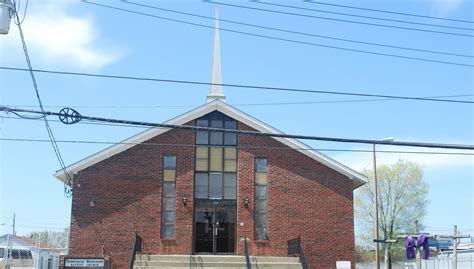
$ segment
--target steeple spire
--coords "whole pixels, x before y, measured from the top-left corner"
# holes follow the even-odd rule
[[[219,34],[218,14],[218,10],[216,6],[216,12],[214,32],[214,42],[213,57],[211,75],[211,84],[222,84],[222,77],[220,49]],[[211,85],[210,92],[207,96],[207,102],[210,102],[216,99],[220,100],[225,101],[226,97],[223,93],[222,86],[220,85]]]

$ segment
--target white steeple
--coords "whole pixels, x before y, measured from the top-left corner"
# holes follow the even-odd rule
[[[211,84],[222,84],[222,73],[221,69],[220,50],[219,33],[218,14],[218,10],[216,6],[215,30],[214,28],[214,42],[213,57],[211,75]],[[207,102],[210,102],[216,99],[220,100],[225,101],[226,97],[223,93],[222,86],[220,85],[211,85],[210,92],[207,96]]]

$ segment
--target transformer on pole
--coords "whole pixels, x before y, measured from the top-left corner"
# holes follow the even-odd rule
[[[11,19],[14,17],[15,11],[13,4],[11,0],[0,0],[0,34],[8,34],[11,22]]]

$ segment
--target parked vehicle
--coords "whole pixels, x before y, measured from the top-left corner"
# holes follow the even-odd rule
[[[10,267],[7,267],[8,257],[8,248],[4,246],[0,246],[0,269],[5,269],[9,268],[16,269],[34,269],[34,263],[32,254],[30,250],[26,248],[22,248],[16,247],[11,249],[10,256]]]

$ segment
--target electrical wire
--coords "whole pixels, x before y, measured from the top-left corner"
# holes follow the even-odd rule
[[[338,100],[340,101],[332,100],[323,101],[289,102],[280,102],[258,103],[236,103],[232,104],[230,103],[225,105],[234,107],[261,106],[272,106],[295,105],[302,105],[325,104],[350,103],[369,102],[394,101],[399,99],[355,99],[353,100]],[[87,109],[157,109],[180,108],[197,108],[202,104],[195,104],[193,105],[151,105],[147,106],[143,105],[132,106],[116,105],[70,105],[70,107],[80,109],[78,108]],[[449,98],[470,97],[474,96],[474,94],[461,94],[459,95],[449,95],[437,96],[423,97],[426,98]],[[37,108],[37,105],[6,104],[5,106],[9,107],[24,108]],[[44,108],[62,108],[65,106],[55,105],[48,105]]]
[[[433,63],[452,65],[459,66],[468,67],[472,68],[474,65],[462,63],[415,57],[394,54],[370,51],[366,50],[335,46],[297,40],[278,37],[237,30],[228,29],[226,28],[220,27],[219,30],[248,36],[257,37],[267,39],[293,43],[298,44],[325,48],[359,53],[381,56],[396,58]],[[129,13],[174,22],[189,25],[205,28],[212,29],[214,30],[214,26],[196,23],[175,19],[137,11],[92,2],[86,0],[82,0],[82,2],[93,5]]]
[[[105,123],[95,122],[81,121],[76,124],[87,125],[107,126],[125,127],[132,128],[139,128],[146,129],[150,127],[141,126],[137,126],[121,124]],[[5,119],[22,120],[40,120],[42,119],[32,118],[26,118],[24,117],[20,118],[5,116],[0,116],[1,119]],[[63,123],[59,120],[55,120],[49,119],[49,122],[60,123],[62,124]]]
[[[23,24],[23,23],[26,18],[27,10],[28,10],[29,0],[26,0],[26,2],[23,14],[23,19],[22,17],[21,21],[18,22],[19,24]],[[18,3],[18,9],[15,10],[20,10],[20,1],[18,1],[19,5]],[[14,21],[16,25],[17,22],[15,21]]]
[[[346,13],[324,10],[309,8],[305,8],[301,7],[282,4],[273,3],[260,1],[257,0],[252,2],[265,5],[281,7],[308,11],[324,13],[338,15],[354,17],[368,19],[386,21],[400,23],[417,25],[435,27],[451,29],[462,30],[473,31],[474,29],[470,28],[451,26],[435,24],[427,23],[423,23],[410,21],[400,20],[385,18],[377,17],[362,15]]]
[[[112,145],[120,144],[121,145],[136,145],[147,146],[170,147],[198,147],[201,145],[191,144],[176,144],[162,143],[144,142],[140,143],[126,142],[98,141],[84,140],[57,140],[58,143],[81,144],[89,144]],[[278,147],[268,147],[246,146],[233,146],[234,148],[241,149],[264,150],[269,150],[286,151],[290,150],[305,151],[336,152],[366,153],[373,153],[373,150],[345,149],[323,148],[300,148]],[[437,155],[446,155],[469,156],[474,156],[474,153],[458,152],[427,151],[413,151],[391,150],[376,150],[376,153],[401,154]],[[0,141],[15,142],[33,142],[42,143],[49,142],[49,140],[41,139],[15,138],[0,138]]]
[[[49,229],[53,230],[54,229],[60,230],[64,230],[68,228],[67,226],[69,225],[65,226],[67,227],[58,227],[42,226],[37,226],[21,225],[15,225],[16,227],[25,228],[34,228]]]
[[[474,22],[474,21],[464,20],[458,19],[454,19],[438,17],[424,15],[409,13],[399,12],[387,10],[376,9],[370,8],[366,8],[349,5],[344,5],[331,3],[327,3],[319,1],[309,0],[303,0],[306,2],[313,4],[314,4],[339,7],[353,9],[368,11],[375,12],[391,14],[407,16],[431,19],[448,21],[465,23],[469,23],[473,24]]]
[[[145,77],[139,77],[119,75],[109,75],[78,72],[59,71],[39,69],[33,69],[34,72],[41,73],[61,75],[65,75],[80,76],[101,78],[114,79],[121,79],[141,81],[171,83],[212,86],[213,85],[234,88],[241,88],[276,91],[293,92],[319,94],[337,95],[346,96],[371,97],[388,99],[409,100],[424,101],[441,102],[456,103],[473,104],[474,101],[464,100],[455,100],[435,98],[416,97],[408,96],[385,95],[354,92],[330,91],[316,90],[312,90],[300,88],[288,88],[282,87],[262,86],[224,83],[222,84],[207,82],[184,80],[178,80],[161,78]],[[0,66],[0,70],[19,71],[30,71],[27,69],[23,68]]]
[[[56,141],[59,143],[73,143],[96,144],[102,144],[111,145],[118,144],[139,145],[162,146],[174,146],[193,147],[197,145],[191,144],[175,144],[153,143],[132,143],[118,142],[96,141],[63,140],[60,141]],[[376,152],[383,153],[400,153],[415,154],[438,155],[447,155],[474,156],[474,154],[461,152],[448,152],[418,151],[376,150]],[[78,124],[121,127],[150,129],[145,126],[128,125],[122,124],[105,123],[93,122],[81,121],[76,124]],[[318,148],[298,148],[295,150],[302,150],[300,151],[309,150],[325,151],[346,152],[361,152],[359,153],[374,152],[371,150],[346,150],[340,149]],[[290,148],[284,147],[251,147],[241,146],[237,148],[265,149],[274,150],[287,150]],[[32,142],[46,142],[49,140],[21,139],[0,139],[0,140],[9,141]],[[19,118],[4,116],[0,116],[2,118],[17,120],[38,120],[34,119]],[[58,123],[63,123],[58,120],[50,120],[48,121]]]
[[[352,143],[378,145],[404,146],[409,147],[436,148],[468,150],[474,150],[474,145],[460,144],[429,143],[427,142],[411,142],[391,141],[347,138],[328,137],[305,135],[300,135],[280,133],[274,133],[245,130],[230,129],[207,127],[188,125],[182,125],[163,123],[158,123],[138,121],[107,118],[83,115],[65,115],[60,112],[42,111],[19,109],[0,106],[0,111],[8,112],[13,111],[21,113],[30,113],[48,116],[68,117],[74,120],[78,118],[91,121],[113,123],[133,125],[174,129],[181,130],[210,131],[255,136],[263,137],[284,138],[307,140],[311,140],[331,142]]]
[[[364,25],[380,27],[396,29],[401,30],[408,30],[413,31],[430,33],[456,36],[467,37],[474,37],[474,35],[470,34],[465,34],[450,32],[432,30],[406,27],[390,25],[372,23],[366,22],[341,19],[311,15],[282,11],[260,8],[253,7],[227,3],[217,2],[211,0],[207,0],[206,3],[210,3],[237,8],[266,12],[287,15],[302,17],[316,19],[328,20],[333,21],[348,23]]]
[[[399,46],[370,42],[341,38],[323,35],[309,33],[265,26],[247,23],[238,21],[230,20],[219,18],[219,22],[225,22],[240,25],[263,29],[277,31],[281,32],[301,35],[333,40],[368,45],[397,49],[404,50],[436,54],[444,55],[461,57],[474,58],[474,56],[472,55],[461,54],[446,52],[437,51],[422,49]],[[212,20],[216,20],[213,17],[169,9],[144,4],[136,3],[129,1],[123,1],[129,4],[163,11],[190,16]]]
[[[66,166],[63,159],[59,148],[57,144],[52,130],[49,124],[47,117],[45,117],[44,110],[37,83],[34,73],[31,61],[29,55],[23,31],[21,26],[21,22],[17,10],[15,10],[15,19],[16,19],[22,44],[24,55],[28,66],[28,70],[32,81],[38,103],[41,110],[46,129],[52,146],[56,156],[66,177],[70,183],[72,179],[66,170]],[[64,190],[65,196],[70,198],[72,194],[72,190],[65,182],[64,186]]]

